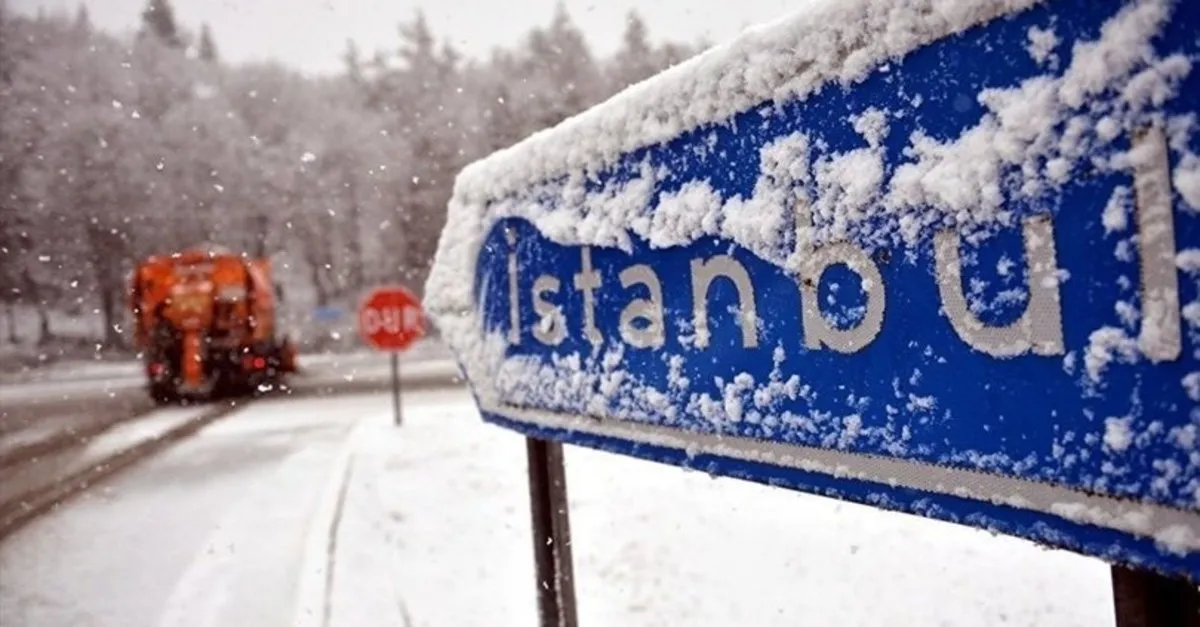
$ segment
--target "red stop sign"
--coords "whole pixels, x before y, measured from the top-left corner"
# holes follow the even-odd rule
[[[417,298],[404,287],[377,287],[363,300],[358,313],[358,325],[360,335],[367,344],[381,351],[401,351],[405,349],[424,334],[424,318],[421,306]]]

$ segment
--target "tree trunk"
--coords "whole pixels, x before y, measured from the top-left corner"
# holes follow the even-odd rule
[[[332,265],[332,245],[330,240],[334,235],[331,224],[327,224],[319,216],[311,215],[303,217],[303,223],[297,225],[302,245],[302,256],[309,268],[311,282],[315,291],[318,306],[328,305],[337,287],[336,282],[331,280],[330,274]]]
[[[385,249],[391,253],[384,256],[389,263],[383,269],[386,280],[403,282],[408,270],[410,250],[410,239],[409,226],[407,220],[397,219],[393,224],[385,240],[388,244]]]
[[[116,309],[121,301],[117,295],[123,291],[123,282],[121,278],[121,260],[129,256],[127,251],[119,238],[111,236],[98,226],[93,224],[87,230],[92,256],[93,274],[101,302],[102,318],[105,328],[103,334],[103,344],[111,348],[120,347],[123,343],[119,328]]]
[[[267,257],[267,243],[269,224],[269,219],[267,215],[260,213],[254,217],[252,254],[257,258],[261,259]]]
[[[365,262],[360,224],[361,220],[361,208],[355,203],[351,208],[350,213],[351,233],[347,243],[348,268],[346,284],[349,289],[356,290],[362,288],[365,282]]]
[[[16,305],[12,302],[6,302],[6,321],[8,339],[9,343],[14,345],[18,344],[20,339],[18,333],[16,321]]]
[[[352,290],[360,290],[364,284],[364,267],[365,263],[363,250],[361,222],[362,218],[362,210],[360,206],[357,179],[353,173],[348,173],[346,180],[349,199],[349,235],[346,247],[348,259],[348,269],[345,286]]]
[[[120,315],[117,311],[117,307],[120,300],[110,285],[103,285],[100,290],[102,314],[104,323],[104,332],[103,345],[109,348],[118,348],[124,345],[123,337],[119,331],[119,319]]]
[[[39,317],[39,329],[36,346],[45,346],[51,341],[53,337],[51,329],[47,307],[45,302],[39,299],[36,305],[36,309]]]
[[[318,307],[323,307],[329,305],[330,295],[323,279],[320,265],[310,260],[308,264],[310,271],[310,276],[315,292]]]
[[[51,331],[46,299],[42,297],[42,292],[26,267],[22,272],[22,282],[24,286],[24,293],[30,302],[34,303],[38,316],[38,334],[35,341],[36,346],[44,346],[50,342],[53,336]]]

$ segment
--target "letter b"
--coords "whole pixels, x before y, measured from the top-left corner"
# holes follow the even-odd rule
[[[812,227],[811,211],[803,198],[799,198],[796,211],[797,229],[797,250],[799,267],[803,329],[806,347],[815,350],[825,347],[847,354],[860,351],[871,343],[881,331],[886,303],[886,292],[879,268],[866,252],[850,242],[840,242],[814,247],[809,233]],[[859,275],[867,299],[865,316],[853,328],[840,329],[831,324],[821,313],[819,298],[820,281],[826,269],[836,264],[843,264]]]

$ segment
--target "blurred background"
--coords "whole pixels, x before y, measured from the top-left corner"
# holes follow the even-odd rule
[[[707,47],[714,25],[720,34],[751,17],[778,12],[778,1],[748,6],[741,20],[715,20],[697,7],[654,7],[680,39],[655,36],[648,21],[629,7],[587,5],[573,12],[566,3],[536,3],[538,11],[450,2],[431,6],[451,34],[436,31],[424,7],[402,3],[216,2],[191,2],[177,9],[170,0],[97,0],[82,3],[5,0],[0,2],[0,244],[0,360],[9,371],[64,358],[111,357],[128,351],[127,289],[132,264],[145,256],[209,242],[272,260],[282,302],[281,318],[307,351],[341,350],[355,344],[350,312],[367,285],[396,281],[420,292],[442,227],[455,173],[465,164],[565,118]]]

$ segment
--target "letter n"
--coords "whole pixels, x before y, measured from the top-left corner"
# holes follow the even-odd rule
[[[718,255],[706,260],[691,260],[691,271],[693,302],[693,318],[695,330],[695,345],[700,348],[709,346],[711,333],[709,328],[708,297],[709,288],[716,278],[723,276],[732,281],[736,287],[738,295],[742,334],[742,344],[744,348],[754,348],[758,346],[757,327],[757,316],[753,283],[745,267],[733,257],[726,255]]]

